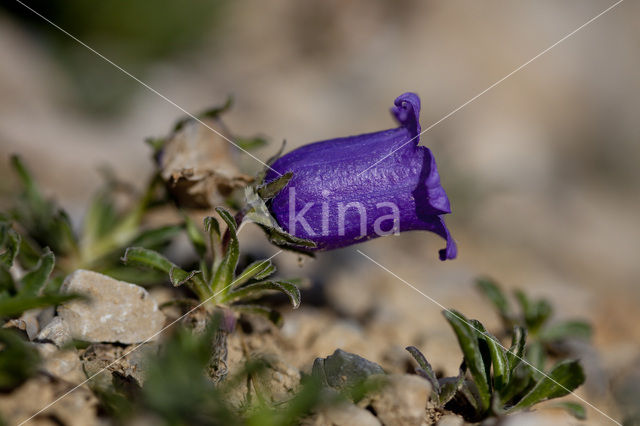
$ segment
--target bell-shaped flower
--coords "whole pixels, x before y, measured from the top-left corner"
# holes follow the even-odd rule
[[[449,200],[441,184],[434,157],[428,148],[418,145],[421,129],[419,121],[420,99],[415,93],[405,93],[396,99],[391,111],[399,123],[397,128],[371,133],[322,141],[302,146],[277,159],[265,176],[264,182],[268,183],[289,172],[293,174],[287,185],[269,201],[270,212],[282,229],[296,237],[313,241],[317,250],[330,250],[350,245],[380,236],[415,230],[426,230],[436,233],[446,240],[446,247],[439,252],[441,260],[456,258],[457,248],[446,226],[443,215],[451,212]]]

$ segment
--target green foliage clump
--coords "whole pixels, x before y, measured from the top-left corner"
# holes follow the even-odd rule
[[[463,416],[469,421],[480,421],[491,416],[500,416],[529,408],[540,402],[564,396],[570,393],[584,382],[585,376],[580,363],[574,360],[560,361],[545,374],[524,358],[526,347],[526,328],[515,326],[511,347],[507,350],[496,337],[488,333],[483,325],[477,320],[469,320],[456,311],[443,311],[444,315],[456,334],[464,358],[457,377],[438,378],[423,354],[415,347],[406,348],[418,363],[417,373],[427,379],[433,387],[432,399],[435,405],[452,411]],[[573,414],[580,417],[584,416],[584,409],[580,405],[571,403],[562,405]]]
[[[557,355],[559,347],[571,339],[590,340],[593,333],[592,327],[588,322],[574,319],[552,322],[553,312],[553,307],[549,301],[545,299],[533,300],[520,290],[515,290],[513,295],[520,310],[514,308],[505,294],[495,281],[487,278],[482,278],[477,280],[476,284],[478,288],[488,299],[492,303],[502,322],[501,335],[511,335],[515,327],[525,328],[528,333],[529,343],[526,349],[525,356],[532,365],[539,369],[544,369],[548,355]]]
[[[8,318],[18,316],[27,310],[55,305],[77,297],[76,295],[62,294],[58,292],[60,280],[50,278],[55,264],[54,254],[46,247],[35,265],[24,273],[19,279],[15,279],[11,271],[15,261],[19,257],[22,238],[7,221],[0,221],[0,318]]]
[[[241,273],[236,275],[240,251],[237,233],[237,220],[225,209],[219,206],[216,211],[226,226],[226,231],[222,233],[219,221],[214,217],[204,218],[204,234],[191,219],[185,216],[187,233],[199,257],[199,270],[186,271],[158,252],[140,247],[131,247],[127,249],[122,259],[125,265],[139,266],[156,270],[167,274],[173,286],[187,285],[207,307],[214,307],[218,305],[228,306],[239,313],[245,312],[264,316],[277,325],[281,325],[282,317],[278,312],[254,301],[273,291],[284,293],[289,299],[294,309],[300,305],[299,280],[268,279],[277,269],[270,259],[256,261],[247,266]]]
[[[122,184],[112,179],[95,195],[87,210],[80,233],[74,232],[72,224],[67,213],[52,200],[45,198],[32,176],[19,157],[13,156],[12,165],[18,176],[22,187],[17,203],[6,219],[14,221],[24,236],[20,242],[20,262],[25,267],[33,267],[49,246],[58,259],[53,275],[60,278],[77,269],[88,269],[104,273],[119,279],[130,279],[134,282],[141,284],[158,281],[158,275],[145,276],[139,273],[134,277],[129,270],[120,264],[119,258],[126,246],[135,245],[158,249],[164,246],[184,228],[179,225],[170,225],[147,229],[142,226],[143,217],[151,207],[164,201],[156,198],[158,179],[152,179],[144,194],[134,201],[133,205],[128,209],[121,211],[116,207],[115,196]]]

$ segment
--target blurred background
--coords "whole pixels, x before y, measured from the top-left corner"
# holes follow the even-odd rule
[[[640,370],[640,261],[640,123],[640,81],[637,70],[640,65],[640,3],[628,1],[615,8],[425,134],[421,142],[433,150],[454,211],[447,221],[460,249],[457,261],[438,263],[437,251],[444,243],[431,234],[415,233],[375,240],[357,247],[444,305],[455,307],[489,325],[498,321],[472,285],[475,275],[491,275],[507,288],[520,288],[553,301],[559,318],[582,317],[594,323],[596,353],[591,355],[589,381],[582,394],[616,414],[626,409],[613,401],[616,389],[626,389],[628,372]],[[273,143],[254,154],[266,160],[286,138],[289,149],[313,141],[395,127],[388,110],[396,96],[408,90],[420,94],[422,101],[421,127],[426,128],[611,5],[613,1],[585,0],[518,2],[505,1],[333,0],[316,1],[200,0],[170,1],[108,0],[98,2],[29,0],[28,5],[193,114],[233,96],[235,105],[224,121],[238,133],[266,135]],[[7,164],[10,153],[21,153],[44,188],[80,219],[87,199],[102,181],[96,169],[107,164],[119,177],[141,187],[154,167],[145,137],[165,135],[183,113],[15,1],[3,0],[0,9],[0,190],[5,201],[14,184]],[[419,338],[434,362],[453,375],[458,357],[447,357],[456,344],[436,306],[350,248],[299,264],[295,255],[285,255],[281,261],[298,274],[308,274],[326,287],[326,297],[342,317],[374,305],[381,311],[375,327],[362,330],[363,342],[405,346]],[[241,160],[247,172],[257,172],[262,166],[246,155]],[[379,347],[359,348],[375,359]],[[248,230],[243,236],[249,242],[262,239]],[[604,420],[595,413],[589,417],[594,424]]]

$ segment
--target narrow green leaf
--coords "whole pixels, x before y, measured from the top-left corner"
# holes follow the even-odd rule
[[[155,251],[141,247],[128,247],[126,250],[121,260],[126,266],[135,266],[153,269],[163,272],[168,275],[176,265],[174,264],[161,254]]]
[[[463,371],[456,377],[450,377],[439,379],[440,394],[439,395],[439,404],[441,408],[448,403],[452,399],[453,399],[457,392],[461,387],[464,382],[465,375]]]
[[[0,317],[11,317],[18,316],[27,310],[57,305],[66,301],[78,298],[78,295],[66,294],[46,294],[41,296],[22,295],[1,299],[0,300]]]
[[[500,393],[500,400],[503,405],[509,403],[524,393],[528,388],[532,387],[533,377],[533,371],[531,367],[523,361],[519,361],[513,369],[511,373],[509,382],[505,388]]]
[[[546,299],[542,299],[537,301],[533,305],[534,313],[534,317],[529,320],[530,324],[529,328],[537,332],[546,322],[551,316],[553,309],[550,303]]]
[[[204,217],[204,230],[208,237],[212,259],[212,263],[209,271],[211,276],[208,278],[212,281],[208,281],[211,287],[213,283],[213,274],[218,268],[223,258],[222,240],[219,222],[215,217]]]
[[[593,332],[592,325],[584,321],[576,320],[570,320],[557,323],[545,328],[540,334],[540,339],[549,342],[557,341],[569,338],[573,338],[587,340],[591,339]]]
[[[277,326],[281,326],[283,321],[281,314],[278,312],[269,308],[259,305],[234,305],[230,307],[235,311],[241,313],[258,315],[264,317],[270,321]]]
[[[0,255],[0,263],[3,263],[7,268],[11,267],[19,251],[21,240],[21,236],[6,222],[0,224],[1,229],[2,227],[2,246],[4,250]]]
[[[262,185],[257,188],[257,192],[260,197],[265,201],[270,199],[274,197],[287,185],[293,176],[293,172],[287,172],[274,180],[268,183]]]
[[[0,264],[0,293],[4,293],[8,295],[14,295],[17,291],[16,285],[14,280],[7,266],[3,264]]]
[[[504,388],[508,382],[510,372],[509,363],[506,352],[496,337],[488,333],[481,323],[478,322],[475,324],[478,331],[479,337],[487,343],[490,353],[493,370],[493,385],[498,392]]]
[[[219,117],[223,113],[229,110],[232,106],[233,102],[233,96],[228,96],[224,104],[210,108],[197,114],[198,119],[214,119]],[[174,132],[181,130],[188,122],[193,121],[193,119],[190,115],[186,117],[182,118],[174,124]]]
[[[187,235],[197,253],[200,258],[206,257],[207,248],[204,236],[194,221],[187,214],[183,214]]]
[[[456,311],[448,310],[443,312],[445,317],[452,327],[458,339],[459,344],[464,356],[465,362],[473,378],[478,391],[480,407],[480,411],[483,412],[489,408],[490,400],[490,389],[484,363],[480,350],[477,337],[477,333],[470,325],[468,320],[461,314]]]
[[[257,149],[264,146],[268,144],[268,142],[264,137],[255,136],[257,137],[243,138],[235,138],[235,143],[243,149],[246,150],[250,150]]]
[[[115,224],[117,220],[117,215],[114,203],[108,188],[97,193],[93,198],[83,222],[82,243],[82,247],[87,247],[93,244],[109,231]]]
[[[480,278],[476,280],[476,287],[487,297],[497,310],[501,317],[506,318],[510,316],[511,314],[508,301],[505,295],[498,285],[492,280],[488,278]]]
[[[512,340],[512,345],[507,353],[507,357],[510,368],[510,372],[513,372],[516,366],[522,359],[524,355],[525,346],[526,342],[527,332],[525,328],[519,326],[515,326],[513,331]]]
[[[255,261],[248,265],[244,270],[233,282],[233,288],[239,287],[243,284],[252,279],[261,280],[273,274],[276,270],[276,266],[268,259],[262,260]]]
[[[422,372],[424,372],[424,375],[422,374],[431,384],[435,393],[438,397],[438,402],[441,406],[439,399],[440,391],[440,387],[438,379],[431,366],[424,355],[415,346],[409,346],[405,348],[412,356],[418,364]]]
[[[204,224],[205,232],[210,233],[214,233],[219,239],[221,235],[221,233],[218,220],[213,217],[209,216],[204,218]]]
[[[168,225],[142,231],[130,242],[129,246],[151,248],[161,247],[167,244],[184,229],[181,225]]]
[[[211,292],[199,275],[197,270],[190,273],[181,268],[170,261],[166,257],[155,251],[139,247],[131,247],[126,249],[124,256],[121,259],[124,264],[128,266],[134,266],[152,269],[163,272],[168,275],[173,285],[178,286],[191,281],[193,284],[192,290],[203,300],[210,296]]]
[[[19,156],[13,155],[11,158],[11,162],[12,166],[19,178],[25,191],[25,194],[31,206],[39,210],[44,209],[46,203],[42,196],[36,183],[31,174]],[[34,212],[38,214],[43,212]]]
[[[196,270],[195,271],[187,272],[182,269],[178,267],[172,267],[169,273],[169,277],[172,284],[175,287],[181,286],[189,281],[199,274],[200,274],[200,271]]]
[[[542,325],[550,316],[552,312],[552,308],[548,301],[544,300],[532,301],[522,290],[516,290],[514,294],[522,310],[525,323],[531,335],[534,336]]]
[[[46,247],[44,254],[40,258],[36,267],[25,274],[20,281],[21,284],[19,292],[20,296],[37,296],[41,293],[45,286],[49,276],[53,270],[55,263],[55,258],[53,253]]]
[[[228,234],[229,240],[222,261],[216,271],[213,279],[212,286],[215,292],[225,288],[230,285],[233,279],[239,256],[239,242],[236,234],[237,226],[235,218],[225,209],[217,206],[216,211],[227,225],[227,234],[225,234],[225,239]]]
[[[198,116],[202,119],[209,118],[218,118],[220,114],[229,111],[233,105],[233,96],[229,95],[226,100],[224,104],[213,107],[201,112]]]
[[[258,298],[269,292],[278,291],[286,294],[289,298],[294,309],[298,308],[300,304],[300,291],[294,284],[284,281],[260,281],[262,282],[253,283],[232,291],[225,296],[222,300],[225,302],[230,303],[242,300]]]
[[[585,407],[581,404],[573,402],[567,402],[559,402],[552,405],[555,407],[561,408],[565,410],[574,417],[579,420],[586,420],[587,417]]]
[[[584,372],[578,361],[570,360],[558,362],[549,373],[539,381],[535,385],[519,402],[508,411],[511,412],[528,408],[542,401],[564,396],[570,393],[584,383],[585,377]]]
[[[534,377],[539,378],[541,374],[540,371],[544,371],[546,358],[545,349],[540,341],[534,341],[528,345],[525,350],[526,355],[526,359],[535,367],[534,372]],[[539,370],[537,372],[535,369]]]

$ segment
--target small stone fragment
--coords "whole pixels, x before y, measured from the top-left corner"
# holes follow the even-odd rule
[[[328,406],[321,409],[318,414],[318,424],[337,426],[380,426],[381,422],[370,412],[353,404],[347,402]]]
[[[71,383],[76,384],[80,383],[86,379],[77,351],[75,349],[69,350],[59,350],[54,344],[46,343],[34,343],[43,360],[42,369],[48,373],[59,378]]]
[[[35,340],[41,342],[51,342],[58,347],[63,347],[72,341],[71,333],[68,326],[64,322],[61,317],[56,316],[40,331]]]
[[[437,424],[439,426],[463,426],[465,422],[464,421],[464,420],[461,416],[453,414],[448,414],[441,417]]]
[[[151,298],[146,290],[139,286],[114,279],[110,277],[94,272],[85,270],[77,270],[68,276],[62,286],[61,291],[69,293],[78,293],[87,296],[90,300],[73,300],[60,305],[58,309],[59,316],[68,325],[72,338],[92,342],[117,342],[127,344],[142,342],[148,339],[154,340],[164,324],[165,316],[158,308],[156,301]]]
[[[254,385],[259,392],[269,398],[271,402],[280,402],[292,398],[300,383],[301,376],[298,370],[277,357],[276,355],[271,355],[263,354],[261,357],[267,367],[254,376]]]
[[[317,358],[314,362],[312,372],[314,376],[319,378],[326,386],[339,390],[345,389],[356,385],[373,375],[377,375],[384,374],[384,370],[377,364],[355,354],[349,353],[338,348],[333,354],[326,358]]]
[[[3,324],[3,328],[13,328],[21,331],[25,333],[29,340],[33,340],[38,332],[39,327],[38,318],[37,318],[39,311],[37,310],[30,310],[23,313],[20,317],[16,319],[12,319]]]
[[[416,375],[400,374],[387,375],[387,380],[386,384],[379,393],[372,397],[371,404],[377,414],[378,418],[386,425],[397,425],[402,426],[419,425],[423,423],[426,413],[427,402],[431,392],[431,387],[428,381]]]

